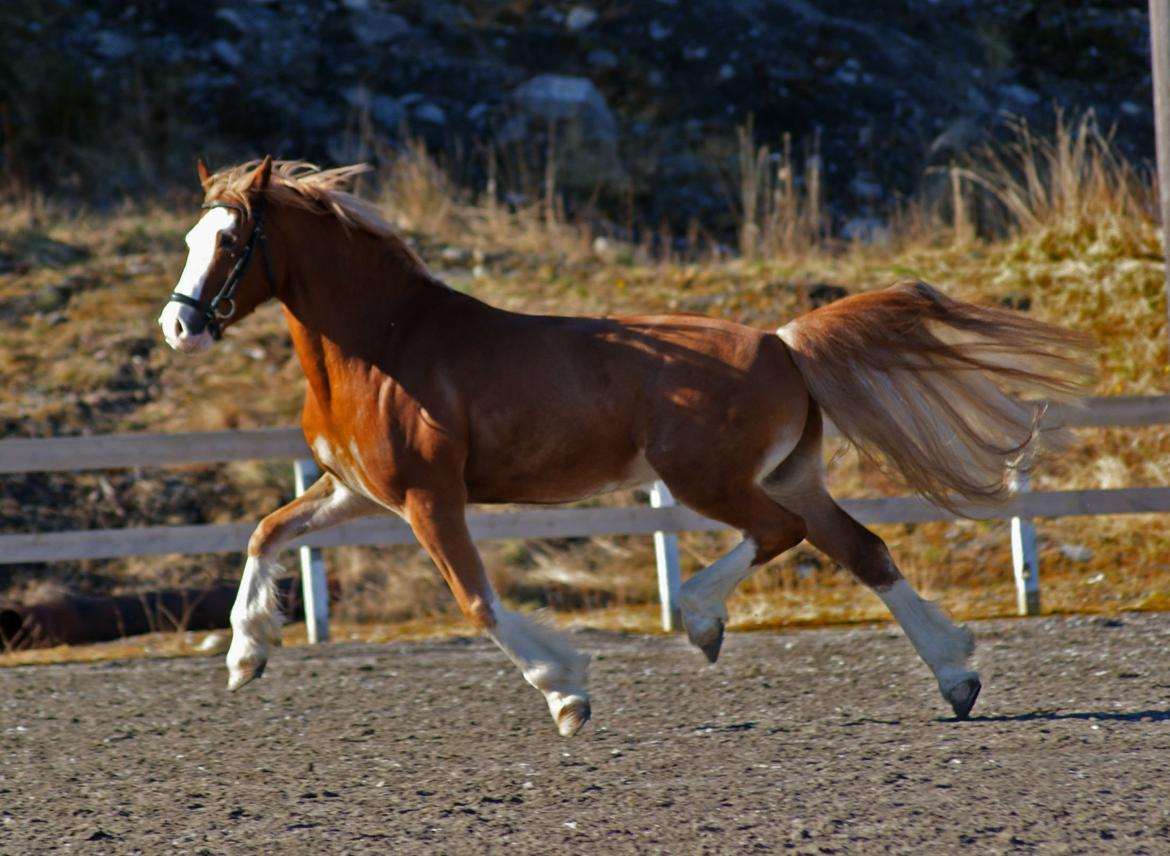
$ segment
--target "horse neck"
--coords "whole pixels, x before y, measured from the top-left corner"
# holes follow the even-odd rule
[[[428,276],[424,268],[397,240],[346,227],[330,216],[285,207],[277,214],[272,229],[279,244],[273,252],[285,260],[278,295],[284,306],[292,340],[312,391],[323,401],[329,400],[335,377],[330,376],[345,366],[384,364],[386,355],[410,326],[408,322],[448,290]]]

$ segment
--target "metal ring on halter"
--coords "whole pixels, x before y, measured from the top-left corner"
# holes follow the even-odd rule
[[[222,299],[219,304],[215,307],[215,312],[217,320],[226,320],[234,315],[236,306],[233,298],[228,297]]]

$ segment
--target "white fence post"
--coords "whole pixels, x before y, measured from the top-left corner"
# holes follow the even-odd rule
[[[653,533],[663,629],[670,632],[681,627],[681,618],[676,605],[680,587],[680,558],[677,534],[660,530]],[[655,481],[650,490],[650,503],[653,508],[674,507],[676,503],[667,486],[661,481]]]
[[[1011,542],[1013,571],[1017,592],[1017,608],[1020,615],[1038,615],[1040,611],[1040,596],[1035,527],[1030,518],[1017,517],[1011,517]],[[1013,486],[1016,493],[1030,492],[1030,472],[1024,467],[1020,467],[1013,476]]]
[[[313,644],[329,641],[329,614],[328,591],[324,559],[320,548],[302,546],[299,550],[304,611],[308,641]],[[294,462],[295,492],[298,497],[319,477],[320,473],[313,459],[299,459]]]

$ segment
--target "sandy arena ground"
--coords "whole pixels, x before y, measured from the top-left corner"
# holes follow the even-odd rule
[[[228,696],[220,657],[0,669],[0,854],[114,854],[773,853],[1170,853],[1170,614],[1141,614],[1114,619],[1067,617],[976,623],[985,687],[971,722],[951,721],[928,673],[898,631],[888,627],[730,635],[715,667],[679,638],[645,638],[593,632],[576,633],[577,645],[593,654],[594,720],[573,740],[558,738],[542,699],[491,644],[478,639],[380,645],[342,644],[278,651],[262,681]]]

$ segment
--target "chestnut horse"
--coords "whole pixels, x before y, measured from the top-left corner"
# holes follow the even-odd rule
[[[1006,497],[1008,472],[1036,440],[1039,409],[1014,394],[1068,394],[1087,378],[1084,337],[999,309],[960,304],[918,281],[844,299],[769,332],[703,316],[661,315],[606,318],[531,316],[497,309],[438,282],[374,209],[341,189],[361,167],[328,170],[268,159],[211,174],[198,164],[207,209],[188,235],[189,259],[159,321],[167,341],[176,351],[199,352],[270,297],[280,300],[307,383],[302,429],[324,475],[303,495],[263,519],[251,537],[232,622],[228,688],[235,690],[261,675],[281,629],[272,588],[278,550],[292,538],[360,516],[392,512],[406,520],[441,572],[466,618],[491,637],[546,699],[561,735],[573,735],[591,715],[584,657],[562,635],[502,606],[487,578],[464,519],[467,503],[559,503],[662,479],[682,504],[742,531],[743,542],[684,584],[679,601],[688,636],[713,662],[721,649],[728,595],[753,570],[806,538],[868,586],[888,605],[959,719],[967,716],[982,685],[968,664],[974,637],[912,591],[879,538],[844,513],[825,489],[822,470],[822,412],[861,450],[889,462],[917,492],[953,508],[956,501],[994,502]]]

